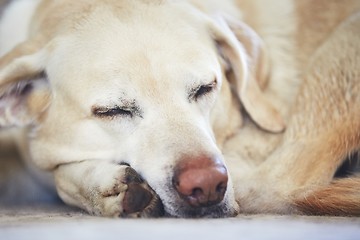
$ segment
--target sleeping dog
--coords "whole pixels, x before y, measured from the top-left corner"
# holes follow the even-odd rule
[[[2,142],[15,141],[24,161],[52,173],[49,182],[54,179],[54,187],[63,201],[96,215],[109,216],[160,216],[164,214],[179,217],[219,217],[232,216],[238,213],[305,213],[309,214],[360,215],[360,181],[357,177],[333,180],[335,172],[348,156],[357,151],[360,145],[359,103],[360,77],[360,28],[359,1],[351,0],[344,4],[327,1],[294,0],[254,1],[102,0],[55,1],[45,0],[16,0],[7,5],[1,20],[0,71],[0,127],[8,133],[2,136]],[[8,132],[8,128],[19,130]]]

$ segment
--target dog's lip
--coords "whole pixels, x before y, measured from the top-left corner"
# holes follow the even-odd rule
[[[189,211],[174,213],[170,213],[166,211],[165,212],[165,217],[182,218],[229,218],[237,216],[238,213],[236,211],[228,212],[210,210],[205,212],[203,211],[200,210],[196,211]]]
[[[237,208],[230,205],[228,203],[227,197],[224,197],[220,203],[210,206],[202,206],[194,207],[187,203],[178,193],[173,186],[173,178],[168,178],[167,184],[156,184],[156,186],[163,186],[159,189],[153,189],[158,195],[161,199],[163,205],[165,217],[182,218],[218,218],[233,217],[238,215]]]
[[[164,202],[165,214],[166,217],[185,218],[220,218],[233,217],[238,214],[237,210],[232,208],[227,207],[225,200],[224,200],[219,203],[215,205],[209,206],[203,206],[195,207],[188,204],[187,202],[180,198],[175,203],[169,204],[170,206],[166,206],[169,205]],[[174,211],[170,209],[176,209]]]

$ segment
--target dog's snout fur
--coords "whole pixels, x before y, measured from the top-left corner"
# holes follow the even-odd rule
[[[191,157],[181,161],[180,162],[175,169],[175,172],[173,182],[174,187],[180,196],[192,207],[200,207],[216,205],[223,200],[227,187],[228,177],[227,170],[218,157],[201,156],[199,157],[191,158]]]

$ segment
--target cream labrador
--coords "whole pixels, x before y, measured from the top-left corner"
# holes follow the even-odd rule
[[[93,214],[107,216],[159,216],[165,214],[180,217],[214,217],[231,216],[239,212],[308,213],[335,214],[359,214],[359,180],[348,178],[331,183],[335,172],[347,155],[359,148],[359,125],[356,121],[360,99],[357,95],[359,72],[359,31],[360,20],[356,13],[360,6],[357,1],[351,1],[345,6],[324,1],[313,3],[309,1],[214,1],[82,0],[76,1],[18,0],[11,3],[3,14],[0,31],[2,36],[0,67],[0,124],[2,128],[16,127],[25,128],[23,133],[14,133],[25,160],[53,173],[58,194],[67,203],[82,208]],[[318,8],[326,10],[319,14]]]

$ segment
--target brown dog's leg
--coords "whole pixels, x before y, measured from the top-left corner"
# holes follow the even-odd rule
[[[283,144],[271,155],[248,180],[249,186],[241,188],[237,196],[240,206],[247,212],[268,212],[287,213],[291,212],[324,213],[335,215],[342,214],[360,215],[360,181],[356,179],[331,182],[338,167],[349,154],[360,149],[360,30],[360,14],[351,17],[341,25],[317,51],[309,63],[309,67],[304,74],[304,82],[297,99],[292,117],[285,134]]]

